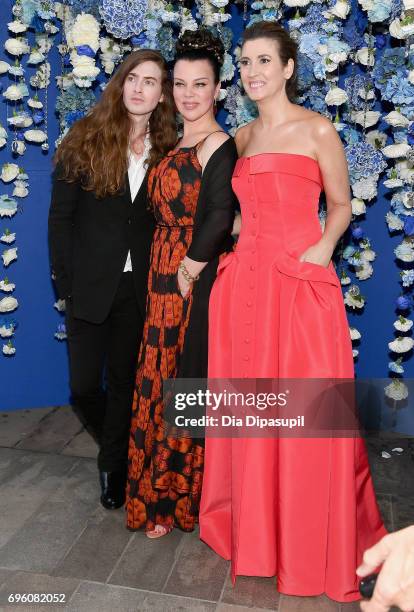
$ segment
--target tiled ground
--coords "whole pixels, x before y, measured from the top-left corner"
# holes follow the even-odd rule
[[[274,579],[239,577],[234,589],[229,578],[229,564],[216,555],[198,539],[198,533],[184,534],[176,530],[163,539],[150,541],[140,532],[132,534],[125,529],[123,509],[112,512],[105,511],[98,503],[99,493],[95,463],[96,447],[81,427],[69,407],[0,413],[0,611],[20,611],[60,609],[87,612],[121,612],[125,611],[262,612],[270,610],[281,612],[355,612],[360,609],[358,604],[338,604],[325,597],[307,598],[280,596],[276,592]],[[370,457],[378,497],[387,526],[391,531],[414,522],[414,440],[373,440],[369,441]],[[55,593],[64,595],[66,603],[43,606],[7,604],[9,593]],[[403,446],[404,453],[385,460],[380,457],[380,450]]]

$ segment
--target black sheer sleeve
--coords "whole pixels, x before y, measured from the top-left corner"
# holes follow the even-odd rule
[[[223,251],[223,246],[231,235],[237,202],[236,197],[232,189],[231,180],[233,172],[237,159],[237,151],[233,138],[229,138],[214,152],[208,161],[203,173],[197,209],[193,239],[187,254],[189,258],[199,262],[209,262]]]
[[[71,183],[61,179],[62,175],[62,166],[58,163],[52,175],[52,192],[48,223],[49,249],[52,268],[59,297],[63,299],[70,296],[71,292],[74,219],[78,203],[80,192],[80,182],[75,182]]]

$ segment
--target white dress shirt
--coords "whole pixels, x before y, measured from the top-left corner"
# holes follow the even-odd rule
[[[148,134],[144,141],[144,150],[142,156],[137,160],[130,148],[128,154],[129,163],[128,170],[128,176],[130,188],[132,204],[141,186],[147,171],[147,165],[145,161],[148,156],[150,145],[150,140]],[[124,268],[124,272],[132,271],[132,263],[130,253],[128,251],[127,259]]]

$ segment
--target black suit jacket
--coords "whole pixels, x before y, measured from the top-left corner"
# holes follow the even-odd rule
[[[62,180],[62,167],[58,163],[53,174],[53,184],[49,220],[49,245],[52,268],[59,297],[63,299],[72,298],[73,316],[94,323],[101,323],[108,315],[122,275],[128,252],[131,252],[133,276],[137,299],[143,318],[145,314],[150,251],[155,225],[154,215],[147,208],[147,176],[132,203],[130,193],[128,175],[126,175],[126,191],[113,196],[97,199],[93,192],[84,190],[80,182],[70,183]]]

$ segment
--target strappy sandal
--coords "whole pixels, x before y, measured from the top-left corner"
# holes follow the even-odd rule
[[[162,537],[166,535],[172,531],[173,529],[173,525],[167,525],[169,526],[158,524],[156,524],[154,529],[146,532],[146,536],[151,539],[154,539]]]

